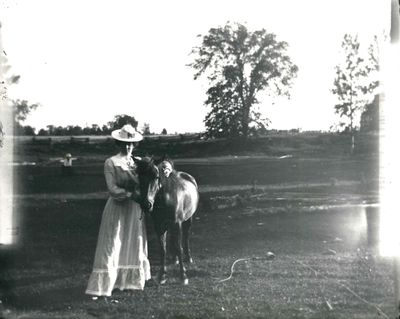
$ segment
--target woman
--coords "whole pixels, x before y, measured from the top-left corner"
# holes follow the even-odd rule
[[[99,233],[92,272],[89,279],[86,294],[92,295],[94,300],[99,296],[111,296],[113,289],[144,289],[145,281],[150,279],[150,266],[147,254],[147,242],[145,222],[140,205],[134,200],[139,198],[137,191],[138,187],[138,180],[135,171],[135,165],[131,156],[135,145],[142,139],[142,135],[135,130],[129,123],[111,134],[120,150],[118,154],[105,160],[104,171],[106,182],[110,195],[103,212]]]

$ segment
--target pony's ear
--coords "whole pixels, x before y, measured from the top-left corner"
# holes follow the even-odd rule
[[[163,160],[163,157],[158,157],[154,159],[154,163],[156,166],[160,164]]]
[[[148,156],[145,156],[141,158],[139,162],[141,162],[138,164],[147,165],[153,161],[152,157]]]
[[[162,158],[162,161],[171,161],[170,157],[166,154],[164,154]]]
[[[159,157],[154,161],[155,165],[158,165],[164,161],[168,161],[172,163],[172,162],[168,155],[166,154],[164,154],[160,157]]]

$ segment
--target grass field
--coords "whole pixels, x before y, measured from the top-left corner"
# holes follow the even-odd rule
[[[200,184],[201,202],[192,231],[192,250],[195,263],[188,266],[189,286],[182,286],[178,280],[178,269],[174,265],[169,266],[170,278],[166,285],[160,287],[153,279],[147,283],[144,291],[117,291],[106,301],[93,301],[85,296],[84,292],[92,264],[102,210],[107,196],[102,171],[102,157],[86,157],[76,162],[74,177],[62,178],[57,164],[17,167],[16,172],[19,181],[17,201],[22,239],[17,247],[1,250],[1,283],[2,317],[7,318],[382,318],[395,316],[392,261],[379,256],[377,249],[378,210],[360,205],[378,203],[378,160],[376,156],[325,156],[321,154],[314,157],[232,156],[209,158],[176,159],[176,167],[194,175]],[[158,251],[150,218],[148,219],[149,249],[152,274],[156,275],[158,268]],[[266,258],[269,251],[275,254],[275,259]]]

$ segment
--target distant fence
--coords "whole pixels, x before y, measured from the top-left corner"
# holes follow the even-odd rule
[[[26,143],[40,145],[50,145],[56,143],[85,144],[91,144],[104,143],[109,142],[113,140],[110,136],[101,136],[91,135],[89,136],[16,136],[14,137],[17,143]],[[194,134],[185,134],[163,135],[148,135],[144,136],[144,141],[149,140],[149,141],[174,142],[191,141],[200,140],[204,134],[200,133],[196,133]]]
[[[304,149],[308,147],[315,148],[339,146],[345,148],[349,141],[349,135],[324,132],[278,132],[271,131],[266,135],[255,137],[250,137],[244,144],[263,147],[287,147],[297,149]],[[154,147],[161,149],[169,147],[173,147],[189,145],[199,147],[204,144],[213,145],[217,147],[223,147],[229,145],[234,148],[238,141],[221,138],[208,140],[204,138],[202,133],[190,134],[158,135],[145,135],[142,145],[145,149],[153,150]],[[47,146],[52,148],[56,145],[63,147],[68,145],[102,147],[101,145],[112,145],[113,139],[109,136],[15,136],[16,145]],[[356,136],[356,148],[361,151],[376,150],[378,146],[379,138],[379,134],[371,133],[372,134],[358,133]]]
[[[107,140],[111,140],[111,138],[106,136],[32,136],[34,137],[28,136],[16,136],[15,138],[17,143],[28,143],[44,145],[48,145],[56,143],[86,144],[102,142],[106,142]]]
[[[349,153],[350,147],[350,135],[322,132],[270,132],[265,135],[242,140],[221,138],[215,139],[205,139],[202,134],[146,135],[140,147],[141,154],[161,155],[166,154],[171,157],[178,156],[191,157],[209,155],[226,155],[239,154],[244,152],[270,154],[311,154],[322,153],[339,155]],[[15,144],[15,153],[20,154],[44,154],[48,151],[52,154],[59,154],[69,152],[83,154],[109,154],[115,151],[115,145],[111,136],[17,136]],[[379,150],[379,134],[357,134],[355,152],[361,154],[376,154]]]
[[[109,142],[113,140],[110,136],[96,135],[85,135],[81,136],[14,136],[16,142],[25,143],[45,144],[60,143],[85,144],[91,144]],[[286,131],[271,130],[267,134],[256,137],[249,137],[249,139],[268,139],[278,137],[278,138],[291,137],[321,137],[319,138],[337,136],[343,136],[343,134],[329,132],[313,131],[296,132],[290,131]],[[144,141],[178,142],[204,140],[204,133],[184,133],[186,134],[154,135],[148,135],[144,136]],[[369,138],[373,138],[378,136],[378,133],[360,133],[358,132],[355,137],[360,139]],[[225,140],[224,138],[217,138],[216,140],[220,139]]]

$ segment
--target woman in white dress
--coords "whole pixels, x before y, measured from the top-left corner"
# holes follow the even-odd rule
[[[111,296],[113,289],[143,289],[146,281],[150,279],[150,265],[147,255],[147,241],[145,221],[140,205],[135,200],[139,200],[138,190],[138,180],[135,171],[135,164],[131,157],[132,152],[135,146],[143,137],[129,124],[118,130],[113,131],[112,135],[120,149],[119,153],[105,161],[104,172],[107,186],[110,196],[104,208],[100,227],[92,272],[89,279],[86,294],[92,295],[94,300],[101,296]]]

